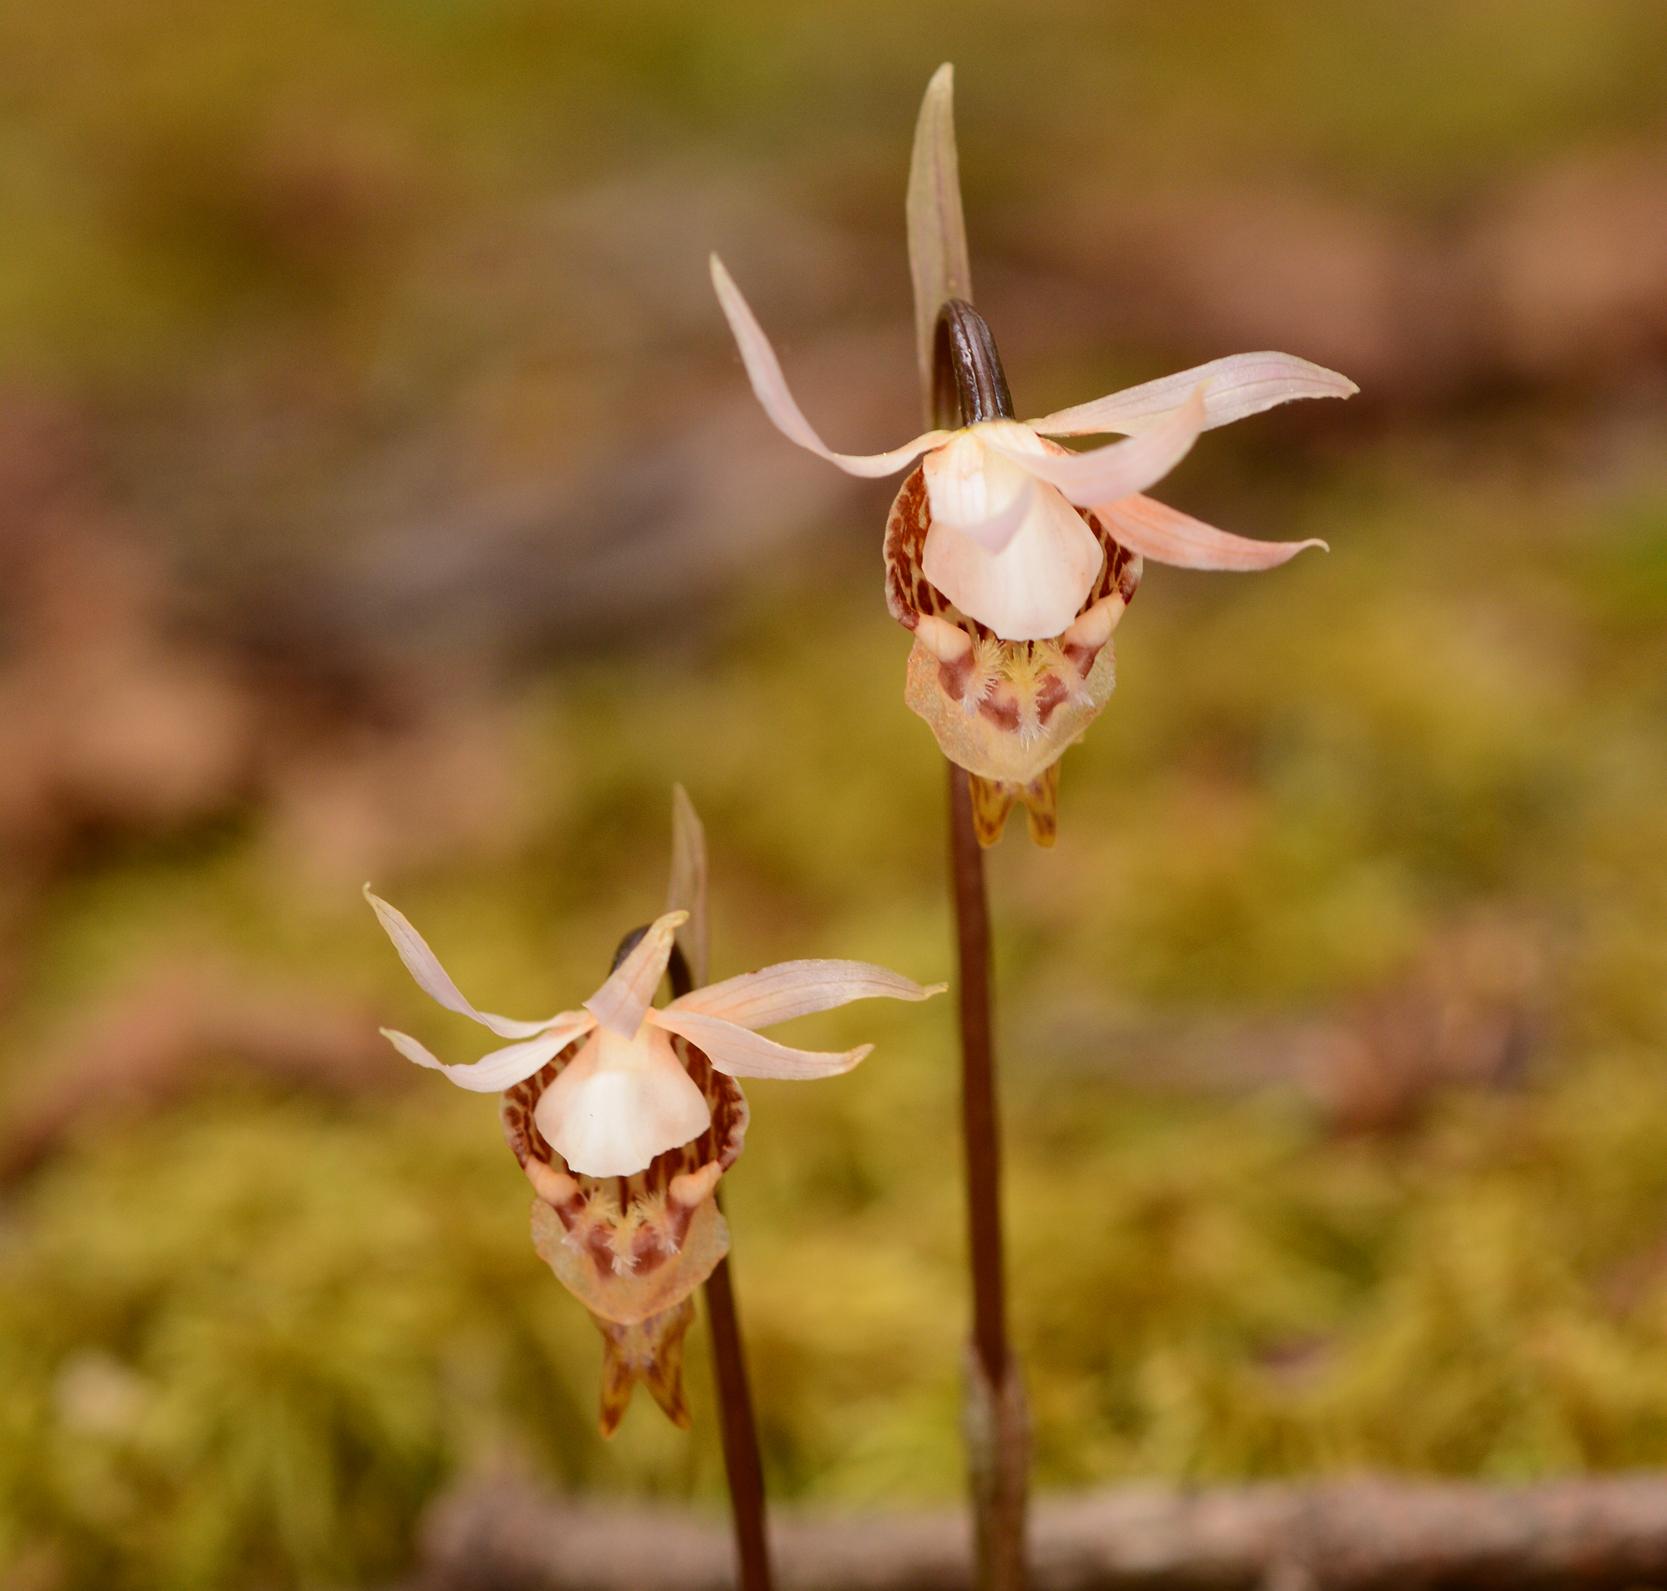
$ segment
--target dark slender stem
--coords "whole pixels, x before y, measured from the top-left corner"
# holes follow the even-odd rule
[[[766,1508],[762,1465],[734,1290],[727,1256],[719,1262],[704,1286],[720,1412],[721,1433],[737,1561],[739,1591],[772,1591],[773,1582],[766,1527]],[[674,945],[667,969],[673,998],[691,991],[693,980],[681,949]],[[621,945],[619,960],[641,936],[641,929]],[[722,1209],[721,1189],[716,1196]]]
[[[722,1423],[722,1438],[741,1591],[770,1591],[773,1583],[766,1528],[766,1506],[761,1458],[728,1257],[720,1261],[704,1286]]]
[[[988,912],[982,851],[976,839],[967,774],[948,763],[951,882],[955,908],[958,971],[957,987],[962,1056],[962,1126],[965,1155],[967,1217],[973,1288],[973,1342],[987,1381],[998,1388],[1005,1378],[1009,1357],[1005,1304],[1005,1272],[1000,1207],[1000,1145],[993,1049]]]
[[[982,851],[975,832],[969,774],[948,763],[951,884],[955,906],[962,1071],[962,1117],[973,1312],[972,1363],[966,1419],[980,1584],[987,1591],[1021,1591],[1026,1582],[1025,1553],[1029,1436],[1023,1389],[1007,1335],[1004,1250],[1000,1206],[1000,1141],[993,1044],[989,918]],[[957,298],[941,306],[934,340],[932,423],[945,428],[1014,416],[1013,405],[1000,358],[987,324],[971,305]]]

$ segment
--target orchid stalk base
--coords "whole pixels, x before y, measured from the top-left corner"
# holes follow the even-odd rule
[[[948,771],[951,874],[955,907],[962,1072],[962,1119],[973,1310],[973,1327],[965,1421],[980,1587],[985,1591],[1022,1591],[1026,1583],[1025,1562],[1029,1428],[1021,1377],[1006,1331],[1004,1246],[1000,1210],[1000,1146],[992,1031],[989,924],[982,849],[977,831],[970,776],[950,763]]]

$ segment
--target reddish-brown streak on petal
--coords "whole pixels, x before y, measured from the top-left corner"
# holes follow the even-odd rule
[[[1055,674],[1049,674],[1044,679],[1037,692],[1035,705],[1039,721],[1044,727],[1053,713],[1067,698],[1069,693],[1065,682]]]
[[[980,714],[1002,730],[1017,732],[1020,716],[1018,702],[1009,696],[1001,696],[991,693],[979,705]]]

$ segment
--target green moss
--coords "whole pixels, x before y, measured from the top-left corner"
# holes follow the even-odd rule
[[[1220,592],[1156,570],[1120,637],[1123,691],[1068,767],[1060,850],[993,852],[1008,1079],[1015,1318],[1034,1396],[1041,1482],[1256,1477],[1371,1465],[1506,1477],[1653,1462],[1666,1430],[1667,1081],[1662,1078],[1661,739],[1618,687],[1603,592],[1633,589],[1629,559],[1601,557],[1549,597],[1539,555],[1500,561],[1496,548],[1521,544],[1513,507],[1404,485],[1328,563]],[[592,1434],[597,1349],[588,1323],[529,1251],[523,1190],[486,1102],[413,1079],[409,1094],[372,1109],[225,1091],[99,1135],[60,1157],[9,1212],[0,1262],[0,1541],[114,1586],[211,1585],[251,1563],[273,1584],[343,1582],[396,1569],[423,1504],[459,1470],[507,1455],[576,1487],[717,1499],[720,1483],[697,1335],[694,1437],[639,1411],[611,1447]],[[789,624],[747,607],[696,670],[648,661],[570,673],[524,708],[549,745],[584,744],[587,773],[514,863],[399,890],[469,986],[499,1006],[543,1008],[589,983],[615,934],[659,900],[666,768],[689,770],[712,829],[721,967],[797,952],[871,955],[935,977],[947,971],[933,757],[896,699],[902,648],[862,587]],[[901,1501],[956,1493],[961,1217],[949,1014],[897,1007],[819,1018],[818,1041],[879,1040],[861,1072],[815,1088],[755,1085],[755,1132],[730,1194],[773,1487],[779,1496]],[[1297,1093],[1203,1095],[1143,1086],[1139,1012],[1166,1022],[1315,1012],[1382,985],[1452,912],[1525,897],[1558,929],[1552,1030],[1525,1092],[1452,1095],[1394,1140],[1336,1138]],[[254,821],[209,843],[92,868],[52,903],[25,1030],[154,956],[212,944],[466,1043],[409,988],[354,899],[330,905],[281,876]],[[1454,528],[1455,556],[1410,572],[1393,550],[1398,527],[1439,518]],[[1639,535],[1625,505],[1579,530],[1599,548]]]

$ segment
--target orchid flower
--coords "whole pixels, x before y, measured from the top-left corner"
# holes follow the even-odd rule
[[[975,776],[981,839],[992,842],[1015,798],[1027,800],[1036,839],[1049,843],[1056,760],[1102,707],[1114,684],[1109,638],[1140,579],[1143,558],[1192,569],[1249,571],[1273,568],[1322,541],[1262,543],[1222,531],[1142,495],[1178,465],[1201,433],[1298,398],[1348,397],[1358,390],[1347,377],[1295,356],[1271,351],[1233,355],[1024,422],[1004,417],[927,431],[885,452],[853,455],[828,448],[794,400],[771,345],[724,265],[713,255],[711,277],[755,394],[770,420],[788,439],[852,475],[873,478],[894,474],[920,459],[893,505],[886,540],[889,610],[915,637],[906,699],[929,721],[946,755]],[[917,125],[907,207],[919,358],[925,391],[932,391],[934,338],[941,307],[972,296],[952,115],[952,69],[945,64],[930,81]],[[1050,439],[1110,433],[1126,439],[1074,453]]]
[[[802,1051],[763,1037],[757,1029],[868,998],[926,1000],[947,986],[924,986],[878,965],[846,960],[793,960],[694,989],[657,1009],[653,1003],[676,946],[697,983],[706,973],[706,858],[703,828],[684,790],[674,790],[672,875],[666,910],[630,945],[604,983],[576,1009],[526,1022],[472,1006],[408,919],[365,886],[366,897],[412,978],[436,1002],[511,1042],[468,1064],[449,1065],[402,1031],[381,1030],[401,1055],[472,1092],[501,1093],[505,1137],[534,1189],[533,1236],[536,1250],[590,1311],[606,1342],[600,1422],[605,1435],[616,1429],[636,1381],[642,1381],[676,1424],[688,1424],[681,1383],[681,1343],[694,1312],[690,1296],[728,1250],[727,1228],[713,1198],[719,1180],[740,1155],[749,1115],[737,1078],[813,1079],[847,1073],[871,1052],[870,1044],[841,1052]]]

